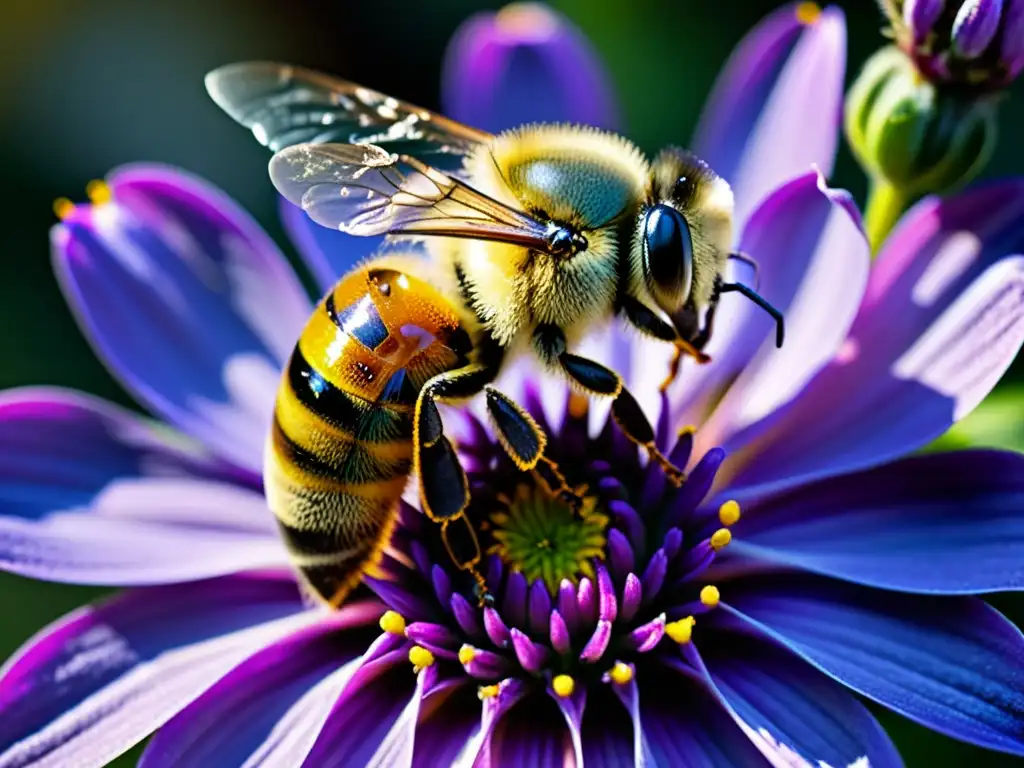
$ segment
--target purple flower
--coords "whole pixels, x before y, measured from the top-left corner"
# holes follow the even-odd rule
[[[116,170],[91,205],[65,206],[53,236],[57,273],[79,321],[98,353],[130,391],[174,431],[79,393],[41,389],[6,392],[0,404],[0,564],[16,573],[59,581],[134,587],[47,627],[5,664],[0,680],[0,766],[102,765],[154,731],[142,765],[487,765],[638,764],[891,766],[901,762],[887,736],[847,687],[953,737],[1024,755],[1024,637],[976,595],[1024,587],[1024,457],[978,450],[903,459],[972,409],[994,385],[1024,340],[1024,184],[1003,182],[946,200],[928,199],[908,213],[869,273],[868,250],[848,195],[828,188],[809,167],[831,168],[842,91],[844,28],[835,9],[813,18],[802,5],[774,13],[740,45],[713,94],[695,145],[734,184],[741,207],[737,244],[762,264],[761,293],[787,313],[788,343],[775,351],[766,319],[729,295],[722,301],[710,365],[687,371],[664,397],[657,393],[668,352],[610,328],[587,340],[588,352],[616,365],[657,421],[658,442],[690,475],[679,490],[642,462],[595,402],[588,408],[557,383],[516,366],[504,381],[549,432],[551,456],[589,485],[582,523],[515,471],[473,410],[448,412],[473,489],[477,521],[491,549],[484,568],[495,603],[481,612],[424,518],[407,504],[379,574],[338,613],[309,608],[302,600],[260,491],[260,455],[279,370],[312,305],[272,242],[223,194],[177,171],[148,166]],[[365,244],[290,216],[286,222],[322,283],[364,252]],[[453,58],[474,50],[466,32]]]
[[[934,82],[972,89],[1000,89],[1011,83],[1024,68],[1024,3],[1019,0],[883,0],[882,4],[892,24],[899,44],[913,60],[921,74]]]

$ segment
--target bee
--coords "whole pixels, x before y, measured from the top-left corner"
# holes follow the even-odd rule
[[[206,87],[216,103],[274,153],[268,169],[275,188],[317,223],[352,235],[418,238],[427,247],[428,258],[390,254],[376,256],[343,278],[324,300],[300,339],[281,387],[267,458],[267,496],[306,578],[323,598],[337,605],[380,556],[410,469],[418,476],[422,511],[442,528],[442,536],[455,565],[470,572],[485,595],[475,532],[465,516],[469,501],[467,479],[445,434],[437,403],[459,403],[482,392],[502,446],[521,470],[534,472],[552,492],[577,505],[580,497],[545,453],[546,435],[521,407],[493,386],[507,359],[524,350],[585,394],[612,398],[612,415],[624,433],[679,486],[685,475],[657,448],[650,422],[616,371],[570,351],[594,325],[619,315],[641,333],[672,345],[675,351],[663,388],[674,379],[685,356],[704,364],[719,298],[738,291],[776,319],[776,345],[783,344],[783,316],[749,286],[723,280],[731,254],[733,197],[729,185],[693,153],[669,146],[651,160],[620,135],[581,126],[535,124],[491,135],[356,84],[293,66],[270,63],[241,63],[209,73]]]

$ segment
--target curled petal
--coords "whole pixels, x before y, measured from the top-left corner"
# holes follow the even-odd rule
[[[100,205],[79,207],[52,231],[54,265],[63,290],[82,327],[101,359],[137,398],[174,425],[208,445],[221,456],[256,472],[261,468],[262,449],[280,371],[312,308],[294,273],[269,237],[234,203],[217,189],[179,171],[155,166],[133,166],[114,171],[109,180],[112,200]]]
[[[927,199],[908,212],[886,243],[873,268],[863,302],[847,338],[832,361],[817,374],[794,400],[734,439],[748,449],[770,438],[773,450],[755,456],[733,479],[733,493],[740,495],[759,489],[778,488],[876,465],[925,445],[970,411],[986,396],[1016,355],[1024,338],[1024,257],[1005,257],[1024,250],[1024,182],[1010,181],[979,187],[949,199]]]
[[[736,197],[737,222],[741,227],[756,207],[772,189],[817,165],[827,177],[831,174],[838,144],[846,54],[846,29],[842,10],[831,6],[819,15],[807,16],[807,3],[793,3],[775,11],[750,32],[735,50],[709,98],[692,144],[696,152],[733,186]]]
[[[509,5],[496,13],[479,13],[462,24],[449,44],[444,63],[442,87],[445,112],[448,116],[478,128],[494,132],[533,122],[569,122],[614,129],[617,123],[617,112],[607,76],[589,41],[562,15],[539,3],[522,2]]]

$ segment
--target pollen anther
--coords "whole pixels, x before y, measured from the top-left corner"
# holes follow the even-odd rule
[[[710,608],[717,606],[720,600],[720,593],[717,587],[713,585],[707,585],[700,590],[700,601],[706,606]]]
[[[710,539],[711,547],[717,551],[721,550],[731,542],[732,536],[731,532],[726,528],[723,528],[716,530]]]
[[[101,180],[91,180],[86,187],[86,192],[89,199],[94,205],[101,205],[108,202],[112,199],[112,192],[107,184]]]
[[[619,685],[624,685],[629,683],[633,678],[633,670],[629,665],[617,660],[609,672],[609,676],[612,681]]]
[[[461,664],[466,665],[470,664],[475,659],[478,651],[473,647],[467,644],[463,644],[458,653],[458,659]]]
[[[819,5],[815,2],[800,2],[795,9],[795,14],[798,22],[804,25],[810,25],[815,23],[821,15],[822,11]]]
[[[719,519],[723,526],[730,526],[735,524],[741,518],[741,510],[739,504],[733,500],[728,500],[721,505],[719,509]]]
[[[554,677],[552,681],[552,688],[557,695],[562,698],[567,698],[573,694],[575,687],[575,680],[570,676],[565,674],[561,674]]]
[[[379,621],[379,625],[382,631],[398,636],[405,636],[406,624],[404,617],[400,614],[390,609],[382,615]]]
[[[684,618],[665,625],[665,633],[670,639],[679,644],[687,644],[691,639],[693,626],[695,625],[696,621],[693,616],[688,616]]]
[[[435,664],[435,656],[427,649],[417,645],[412,647],[409,651],[408,657],[413,666],[415,671],[418,672]]]
[[[478,698],[481,700],[489,699],[498,696],[499,692],[499,685],[495,684],[484,686],[478,687]]]
[[[56,216],[62,221],[67,220],[74,212],[76,208],[75,204],[69,199],[65,197],[62,197],[55,200],[53,204],[53,210]]]

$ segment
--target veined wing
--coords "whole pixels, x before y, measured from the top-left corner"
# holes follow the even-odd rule
[[[287,148],[275,154],[270,163],[270,176],[277,190],[290,201],[301,206],[316,223],[354,235],[400,234],[457,237],[506,242],[556,254],[565,253],[564,229],[556,225],[545,223],[489,197],[464,183],[410,156],[392,153],[373,145],[329,144],[303,144]]]
[[[295,66],[269,62],[245,62],[225,66],[210,72],[205,81],[210,96],[229,116],[252,131],[258,141],[275,152],[301,143],[369,143],[379,145],[391,151],[416,157],[432,165],[454,171],[461,167],[463,158],[479,144],[489,140],[492,136],[421,108],[347,81]]]

